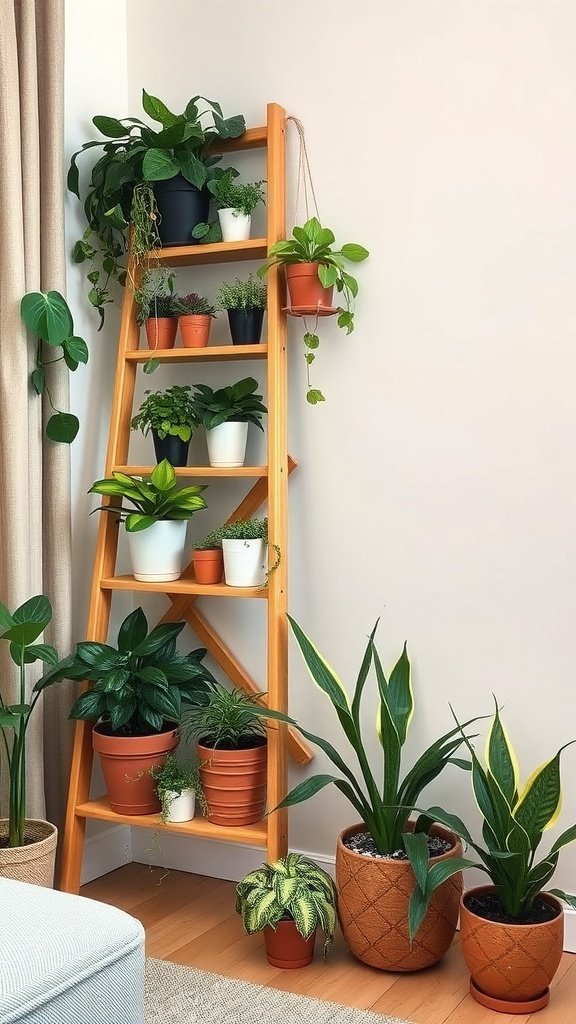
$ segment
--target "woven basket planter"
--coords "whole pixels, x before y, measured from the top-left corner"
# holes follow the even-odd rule
[[[51,888],[54,882],[54,871],[58,833],[55,825],[43,820],[30,819],[25,822],[25,836],[28,841],[25,846],[12,848],[0,846],[0,877],[6,878]],[[8,819],[0,819],[0,838],[8,837]]]

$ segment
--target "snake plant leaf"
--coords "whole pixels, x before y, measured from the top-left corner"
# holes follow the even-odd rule
[[[556,888],[549,890],[549,892],[565,902],[573,909],[576,909],[576,896],[567,893],[559,889]]]
[[[404,840],[405,849],[418,886],[423,893],[426,893],[428,870],[429,857],[428,838],[426,834],[413,832],[415,833],[406,833]]]
[[[397,730],[401,746],[405,743],[408,728],[412,719],[414,708],[414,701],[411,681],[410,664],[407,653],[407,646],[405,642],[401,656],[391,673],[387,689],[388,702],[393,720]]]
[[[289,614],[287,617],[313,682],[328,696],[335,707],[348,713],[351,709],[348,695],[341,681],[335,672],[322,656],[295,620]]]
[[[332,783],[336,783],[341,781],[338,777],[325,774],[318,774],[307,779],[293,788],[287,796],[278,804],[278,808],[283,808],[290,807],[307,800]]]
[[[372,647],[379,621],[377,620],[368,639],[365,651],[357,679],[354,692],[351,709],[354,722],[358,733],[360,733],[360,710],[363,691],[367,680],[372,660]]]
[[[576,825],[573,825],[561,834],[551,847],[550,854],[551,855],[561,850],[565,846],[570,844],[576,840]]]
[[[514,816],[532,839],[554,825],[558,819],[560,812],[562,798],[560,776],[560,759],[562,751],[571,744],[565,744],[553,758],[536,769],[529,777],[514,809]]]
[[[486,747],[486,766],[497,783],[510,806],[514,807],[517,800],[517,794],[519,782],[519,771],[517,759],[504,726],[500,718],[497,702],[493,721],[488,735]]]

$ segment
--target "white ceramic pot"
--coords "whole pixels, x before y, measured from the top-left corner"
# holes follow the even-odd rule
[[[167,817],[167,821],[173,823],[190,821],[194,818],[195,812],[195,793],[193,789],[187,789],[178,794],[174,791],[167,791],[166,796],[170,803]]]
[[[147,582],[155,582],[172,581],[178,579],[182,573],[186,538],[187,521],[162,520],[155,523],[141,532],[127,533],[134,576],[136,580]]]
[[[214,467],[222,467],[227,468],[243,466],[245,457],[248,428],[248,422],[228,421],[206,431],[210,465]]]
[[[265,585],[266,575],[267,546],[263,539],[251,540],[223,539],[222,543],[225,581],[226,585],[234,587],[256,587]]]
[[[246,215],[234,208],[219,209],[218,212],[223,241],[238,241],[250,239],[251,223],[251,215]]]

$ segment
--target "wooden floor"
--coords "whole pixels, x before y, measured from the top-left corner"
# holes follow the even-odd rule
[[[468,976],[461,957],[457,939],[445,960],[437,967],[415,975],[390,974],[373,969],[352,958],[339,934],[326,964],[322,962],[320,949],[311,967],[300,970],[284,971],[273,968],[266,962],[261,935],[246,937],[234,908],[234,883],[175,871],[163,877],[163,870],[132,863],[83,887],[82,894],[128,911],[143,923],[147,936],[147,955],[253,982],[402,1018],[417,1024],[516,1024],[573,1024],[576,1020],[576,956],[565,954],[554,983],[554,990],[550,1006],[533,1016],[496,1014],[481,1007],[468,996]]]

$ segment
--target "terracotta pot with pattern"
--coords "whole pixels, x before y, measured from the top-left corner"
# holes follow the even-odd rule
[[[549,1002],[549,985],[557,970],[562,956],[564,932],[564,914],[560,902],[550,894],[540,892],[540,897],[557,911],[552,920],[534,924],[507,924],[488,920],[471,911],[466,904],[466,898],[494,892],[494,886],[482,886],[468,891],[462,898],[460,909],[460,933],[463,955],[471,975],[471,993],[477,1001],[491,1009],[506,1013],[530,1014],[544,1007]]]
[[[426,915],[411,948],[408,933],[408,903],[416,881],[409,861],[369,857],[350,850],[343,843],[344,838],[366,830],[365,824],[358,824],[344,830],[338,838],[336,858],[336,874],[340,925],[351,952],[360,960],[379,969],[397,972],[412,972],[431,966],[442,959],[454,939],[462,890],[462,874],[455,874],[435,891]],[[443,855],[430,859],[432,864],[463,855],[460,839],[441,826],[433,825],[430,833],[452,842],[452,848]]]
[[[229,749],[204,745],[207,741],[198,743],[198,756],[201,784],[209,808],[208,819],[211,823],[224,826],[243,826],[259,821],[263,818],[266,806],[267,778],[267,744],[263,736],[260,742],[248,747]]]

